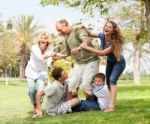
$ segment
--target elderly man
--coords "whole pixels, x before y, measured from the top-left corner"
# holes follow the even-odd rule
[[[91,80],[92,80],[94,75],[99,72],[99,61],[98,56],[92,53],[87,51],[80,48],[80,44],[84,42],[87,42],[92,48],[91,40],[92,40],[88,35],[85,29],[83,28],[77,30],[73,30],[73,29],[65,19],[63,19],[56,22],[56,28],[60,35],[65,36],[65,44],[68,57],[70,55],[76,60],[76,64],[75,64],[73,69],[72,72],[71,82],[69,84],[68,89],[70,93],[69,92],[68,98],[72,98],[75,94],[76,96],[76,92],[81,82],[83,88],[88,90],[92,90],[91,84]]]

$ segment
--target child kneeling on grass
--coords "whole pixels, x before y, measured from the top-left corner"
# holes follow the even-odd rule
[[[105,83],[105,75],[102,73],[97,73],[94,77],[94,83],[92,84],[93,88],[93,90],[91,91],[83,89],[82,90],[85,96],[87,97],[91,97],[93,96],[97,98],[95,101],[95,99],[93,100],[81,100],[81,103],[77,106],[79,107],[74,108],[77,109],[73,111],[81,111],[96,110],[103,110],[107,108],[109,104],[110,98],[110,93],[106,84]]]
[[[52,76],[55,80],[43,91],[38,93],[36,96],[37,108],[36,107],[37,112],[34,116],[33,114],[33,118],[40,117],[42,116],[42,112],[41,108],[40,99],[43,95],[46,95],[47,97],[46,105],[46,109],[48,113],[48,115],[52,115],[63,114],[68,112],[72,112],[72,108],[79,104],[80,102],[80,100],[76,97],[69,100],[67,100],[68,85],[67,78],[68,80],[68,75],[64,71],[62,68],[54,68],[52,72]]]

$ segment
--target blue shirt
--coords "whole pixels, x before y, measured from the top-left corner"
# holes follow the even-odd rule
[[[104,33],[100,33],[99,36],[101,42],[101,46],[102,50],[107,48],[111,46],[112,45],[112,41],[111,40],[109,44],[106,44],[105,41],[105,37]],[[107,55],[107,59],[112,62],[117,62],[117,60],[114,54],[115,53],[111,53]],[[124,56],[121,54],[120,59],[118,62],[125,62]]]

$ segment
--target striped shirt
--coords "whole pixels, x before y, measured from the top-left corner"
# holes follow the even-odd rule
[[[107,85],[103,84],[104,85],[95,86],[97,85],[93,84],[94,88],[92,91],[92,94],[96,96],[97,97],[100,108],[103,110],[108,107],[109,102],[110,98],[110,93],[108,89]]]

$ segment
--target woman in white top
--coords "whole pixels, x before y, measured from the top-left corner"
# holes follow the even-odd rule
[[[50,40],[48,33],[44,32],[45,33],[41,33],[39,37],[38,44],[33,45],[31,49],[31,53],[30,60],[29,60],[26,68],[25,75],[26,75],[29,88],[29,94],[28,94],[31,100],[32,105],[33,103],[34,110],[33,114],[36,114],[36,97],[35,97],[37,92],[40,92],[44,90],[45,82],[47,81],[48,77],[47,69],[48,63],[48,59],[44,59],[46,58],[47,55],[49,57],[51,55],[52,57],[55,53],[51,51],[53,50],[49,48]],[[49,58],[49,60],[51,60],[51,58]]]

